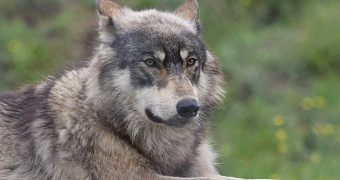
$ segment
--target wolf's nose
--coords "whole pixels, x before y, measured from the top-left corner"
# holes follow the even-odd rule
[[[178,102],[176,107],[178,115],[183,118],[191,118],[196,116],[197,115],[200,108],[199,103],[196,99],[192,98],[185,98],[187,99],[182,99],[182,100]]]

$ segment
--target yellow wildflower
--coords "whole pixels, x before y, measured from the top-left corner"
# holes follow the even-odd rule
[[[332,124],[325,124],[323,127],[323,134],[327,135],[332,134],[336,133],[335,132],[334,127]]]
[[[275,136],[277,139],[282,141],[286,139],[287,137],[287,133],[282,129],[280,129],[276,131]]]
[[[325,135],[329,135],[337,133],[335,131],[334,125],[333,125],[329,123],[328,124],[322,125],[318,124],[313,126],[312,130],[315,135],[321,135],[319,134]]]
[[[270,177],[270,179],[281,179],[281,177],[277,174],[272,174]]]
[[[322,157],[320,153],[313,153],[310,155],[310,159],[312,163],[316,164],[320,163],[320,162],[322,159]]]
[[[282,142],[278,144],[278,152],[283,154],[287,152],[288,152],[289,147],[288,146],[286,143]]]
[[[284,116],[280,114],[276,115],[273,119],[273,124],[276,126],[281,126],[285,123]]]
[[[252,4],[252,0],[241,0],[241,3],[246,6],[248,6]]]
[[[314,96],[315,107],[320,108],[321,108],[325,105],[326,101],[324,97],[320,96],[316,96],[315,98]]]
[[[315,103],[313,99],[309,97],[305,98],[304,98],[301,103],[302,108],[305,110],[309,110],[313,108],[314,106],[315,108]]]
[[[8,51],[12,53],[18,53],[16,52],[20,51],[21,47],[22,47],[22,43],[19,41],[14,39],[10,41],[7,43],[7,45]]]

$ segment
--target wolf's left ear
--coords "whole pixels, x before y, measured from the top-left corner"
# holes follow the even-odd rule
[[[100,36],[100,40],[103,42],[107,42],[111,43],[114,39],[115,32],[117,28],[116,26],[117,26],[114,22],[117,17],[123,14],[124,10],[124,9],[117,4],[109,0],[96,0],[97,12],[98,10],[99,16],[99,24]]]
[[[111,17],[119,13],[122,13],[123,9],[122,7],[121,7],[117,4],[109,0],[96,0],[96,4],[99,14],[107,17]]]
[[[175,14],[183,18],[195,23],[198,31],[199,32],[201,28],[200,25],[199,16],[199,9],[197,0],[186,0],[183,4],[174,11]]]

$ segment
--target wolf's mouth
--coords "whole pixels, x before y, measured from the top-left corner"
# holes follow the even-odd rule
[[[178,127],[182,127],[193,119],[194,118],[187,118],[189,119],[178,117],[180,116],[175,116],[171,118],[166,121],[161,118],[157,116],[152,113],[151,109],[147,108],[146,110],[145,108],[145,113],[150,120],[156,123],[165,124],[171,126]]]

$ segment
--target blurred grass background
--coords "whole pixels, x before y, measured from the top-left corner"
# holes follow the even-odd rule
[[[204,40],[219,59],[227,82],[228,93],[224,107],[216,110],[212,119],[212,138],[216,148],[221,153],[219,170],[224,175],[251,178],[278,178],[290,180],[340,180],[340,20],[340,1],[336,0],[284,0],[199,0]],[[0,90],[4,91],[17,89],[24,84],[41,80],[55,69],[76,61],[89,58],[91,54],[91,49],[95,46],[96,28],[96,16],[94,0],[13,0],[9,1],[0,1]],[[132,6],[136,9],[157,8],[168,10],[176,7],[183,1],[179,0],[117,0],[118,3]]]

